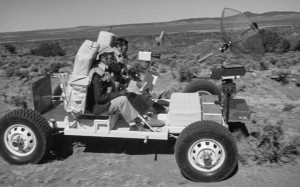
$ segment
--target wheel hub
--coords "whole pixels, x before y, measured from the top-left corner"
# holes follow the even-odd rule
[[[224,161],[225,157],[224,149],[221,144],[220,144],[216,141],[211,139],[208,139],[204,140],[200,140],[194,143],[190,148],[189,155],[189,159],[192,166],[199,170],[204,171],[212,171],[220,167]]]
[[[36,139],[35,135],[32,130],[28,127],[24,125],[20,124],[16,124],[7,129],[4,134],[5,144],[8,150],[14,154],[20,156],[24,156],[28,155],[32,152],[33,152],[36,146]]]
[[[200,160],[198,159],[202,160],[206,168],[207,167],[212,167],[213,160],[212,156],[213,152],[210,150],[203,150],[205,151],[201,151],[200,154],[200,158],[197,159]]]
[[[28,147],[24,147],[26,146],[25,142],[26,144],[26,140],[22,134],[20,135],[18,135],[14,137],[12,141],[13,141],[12,143],[13,147],[14,147],[20,151],[22,152],[23,151],[29,147],[27,146]]]

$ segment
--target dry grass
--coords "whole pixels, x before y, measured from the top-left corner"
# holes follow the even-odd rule
[[[259,125],[260,127],[250,133],[250,137],[245,140],[247,144],[247,148],[243,150],[243,151],[240,155],[240,160],[243,165],[253,164],[263,165],[278,164],[295,163],[300,155],[300,136],[294,136],[290,137],[285,134],[283,129],[281,126],[281,121],[277,122],[280,124],[270,124],[266,121],[265,121],[267,125]]]

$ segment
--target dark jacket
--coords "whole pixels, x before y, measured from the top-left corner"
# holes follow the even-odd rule
[[[124,91],[115,92],[113,83],[111,82],[103,81],[101,76],[99,74],[95,73],[94,72],[92,79],[92,80],[88,89],[87,102],[87,108],[88,110],[96,115],[100,115],[103,113],[107,112],[111,103],[110,101],[117,97],[124,95],[126,95]],[[110,87],[112,89],[110,93],[106,93]]]

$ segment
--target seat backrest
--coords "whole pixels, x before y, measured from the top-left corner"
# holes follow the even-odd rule
[[[31,96],[27,99],[27,103],[28,107],[37,111],[42,114],[50,110],[53,106],[52,96],[51,83],[51,78],[49,74],[48,75],[42,78],[37,77],[32,80],[31,85],[32,87],[31,92]]]

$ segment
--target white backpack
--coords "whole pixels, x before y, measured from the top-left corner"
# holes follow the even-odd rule
[[[82,114],[85,112],[86,98],[88,87],[90,80],[88,75],[92,64],[95,59],[96,56],[100,46],[97,42],[86,40],[81,46],[76,56],[73,69],[73,72],[69,79],[66,90],[66,97],[65,110],[68,112],[72,112],[78,114]]]

